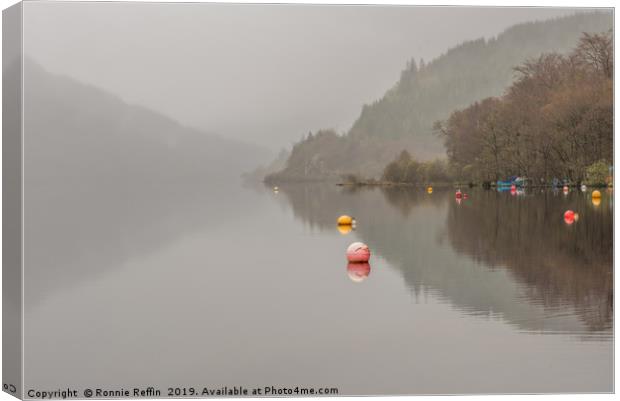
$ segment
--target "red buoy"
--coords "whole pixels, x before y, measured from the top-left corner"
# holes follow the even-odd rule
[[[370,255],[370,251],[367,245],[363,243],[359,242],[352,243],[347,249],[346,255],[349,262],[359,263],[360,262],[368,262]]]
[[[573,224],[575,221],[575,212],[571,210],[567,210],[564,214],[564,220],[566,224]]]
[[[461,199],[462,197],[462,192],[459,190],[457,190],[455,194],[455,196],[457,199]]]

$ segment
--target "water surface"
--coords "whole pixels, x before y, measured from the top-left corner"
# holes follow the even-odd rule
[[[414,188],[343,188],[327,184],[282,186],[277,194],[269,188],[226,184],[73,185],[62,188],[37,184],[26,187],[25,348],[26,389],[72,387],[129,388],[136,386],[174,387],[269,386],[339,387],[340,394],[412,394],[550,392],[613,392],[613,361],[612,196],[605,192],[599,205],[592,204],[589,192],[536,191],[518,195],[479,190],[468,191],[469,198],[457,204],[452,191],[436,189],[432,196]],[[353,241],[364,241],[371,249],[370,274],[362,280],[348,269],[343,251]],[[357,218],[357,229],[342,235],[334,224],[339,215],[347,213]],[[567,226],[562,216],[568,208],[580,213],[578,222]]]

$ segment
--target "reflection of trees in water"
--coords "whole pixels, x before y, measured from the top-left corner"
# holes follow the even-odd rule
[[[442,202],[437,202],[438,199],[443,199],[445,194],[452,191],[446,188],[436,188],[433,194],[428,194],[420,189],[408,186],[387,186],[380,189],[389,203],[396,208],[405,216],[408,216],[414,206],[427,205],[438,207],[444,203]]]
[[[437,198],[442,198],[441,194],[448,190],[436,190],[435,195],[429,195],[417,188],[402,186],[393,186],[380,188],[364,186],[349,186],[337,187],[332,184],[291,184],[281,188],[291,207],[295,217],[306,223],[311,227],[316,227],[322,229],[331,229],[335,227],[337,217],[344,214],[360,217],[366,222],[374,220],[375,215],[369,212],[374,206],[385,210],[384,198],[404,216],[408,215],[414,206],[427,205],[439,207],[443,202],[437,202]]]
[[[338,215],[345,213],[355,216],[359,222],[355,234],[372,248],[374,257],[380,256],[401,273],[406,284],[416,295],[427,292],[448,301],[458,309],[468,314],[498,316],[524,330],[574,332],[605,329],[611,326],[611,212],[603,205],[597,210],[584,198],[547,195],[514,198],[509,195],[477,190],[470,193],[471,197],[460,205],[455,204],[452,190],[437,190],[430,196],[419,188],[402,187],[370,188],[339,188],[332,185],[294,185],[281,188],[281,192],[290,204],[295,217],[312,226],[324,230],[336,230],[335,222]],[[580,213],[580,221],[571,227],[563,226],[562,213],[569,207]]]
[[[367,194],[372,196],[374,191],[372,189],[364,188],[357,189],[353,188],[339,188],[332,184],[292,184],[280,188],[281,192],[284,196],[291,207],[294,216],[312,228],[317,228],[321,230],[335,230],[338,216],[345,214],[356,217],[363,213],[366,196],[359,196],[359,194]]]
[[[507,194],[486,191],[477,193],[475,202],[466,202],[461,205],[451,204],[447,217],[447,232],[451,243],[456,250],[490,266],[505,266],[519,280],[527,284],[529,299],[549,307],[557,307],[567,304],[572,305],[588,326],[594,330],[610,328],[612,320],[613,292],[612,262],[613,258],[612,211],[607,207],[594,208],[585,194],[574,193],[566,197],[546,192],[535,196],[513,197]],[[580,214],[580,221],[568,227],[563,220],[563,214],[569,208]]]

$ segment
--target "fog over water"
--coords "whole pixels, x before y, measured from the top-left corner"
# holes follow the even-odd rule
[[[178,396],[198,396],[203,388],[240,387],[337,388],[339,395],[613,392],[613,191],[588,187],[487,190],[462,186],[462,197],[439,182],[424,183],[435,187],[338,185],[330,182],[278,182],[271,184],[239,178],[276,150],[323,126],[346,130],[364,102],[371,102],[393,86],[410,57],[431,59],[464,40],[495,35],[515,23],[569,14],[568,10],[527,9],[375,7],[134,3],[24,3],[24,56],[6,63],[3,72],[14,91],[22,90],[22,119],[11,149],[22,153],[21,212],[21,272],[22,373],[24,389],[105,389],[160,388],[198,389]],[[347,141],[333,133],[316,134],[305,142],[323,152],[302,153],[302,172],[334,159],[353,165],[366,152],[379,165],[382,142],[400,151],[403,142],[390,127],[406,125],[408,114],[431,114],[451,100],[492,92],[513,69],[510,55],[533,54],[527,43],[545,44],[544,51],[556,49],[584,27],[606,27],[606,17],[574,17],[533,30],[527,25],[488,53],[476,42],[440,73],[415,82],[418,89],[433,79],[446,87],[425,92],[403,89],[404,97],[373,119],[362,146],[341,146],[353,156],[345,159],[333,144]],[[361,240],[372,250],[368,263],[348,263],[345,249]],[[338,216],[354,216],[356,225],[337,226]],[[415,162],[404,157],[408,173]]]
[[[388,7],[350,6],[129,3],[47,3],[34,2],[25,4],[24,48],[30,57],[48,71],[65,75],[118,95],[127,102],[149,107],[186,125],[275,149],[288,146],[310,130],[329,128],[346,131],[360,112],[362,105],[378,98],[395,83],[407,61],[413,57],[428,61],[465,40],[494,36],[516,23],[553,18],[574,13],[575,9],[517,8],[465,8],[392,6]]]
[[[344,395],[570,392],[613,392],[612,195],[605,192],[600,203],[592,203],[588,192],[529,191],[519,195],[472,189],[469,199],[456,203],[452,191],[438,189],[430,195],[416,188],[352,189],[323,184],[283,186],[278,194],[269,188],[228,188],[181,184],[121,187],[88,185],[62,192],[37,185],[27,193],[29,216],[25,230],[30,248],[26,273],[25,366],[29,388],[166,386],[219,388],[223,386],[335,386]],[[343,251],[355,240],[369,244],[373,254],[367,269],[347,263]],[[339,231],[334,222],[343,209],[358,218],[356,230]],[[568,226],[561,217],[568,206],[582,214],[579,222]],[[58,231],[58,227],[72,227],[72,231]]]

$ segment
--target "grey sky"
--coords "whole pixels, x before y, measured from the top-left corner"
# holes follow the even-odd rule
[[[409,58],[431,60],[464,40],[494,36],[515,23],[544,19],[574,13],[566,9],[522,8],[485,8],[333,6],[134,3],[90,3],[26,2],[25,7],[24,47],[26,53],[49,71],[66,75],[109,91],[129,102],[144,105],[191,126],[275,149],[288,146],[310,130],[329,127],[345,132],[359,114],[362,105],[378,98],[395,83]]]

